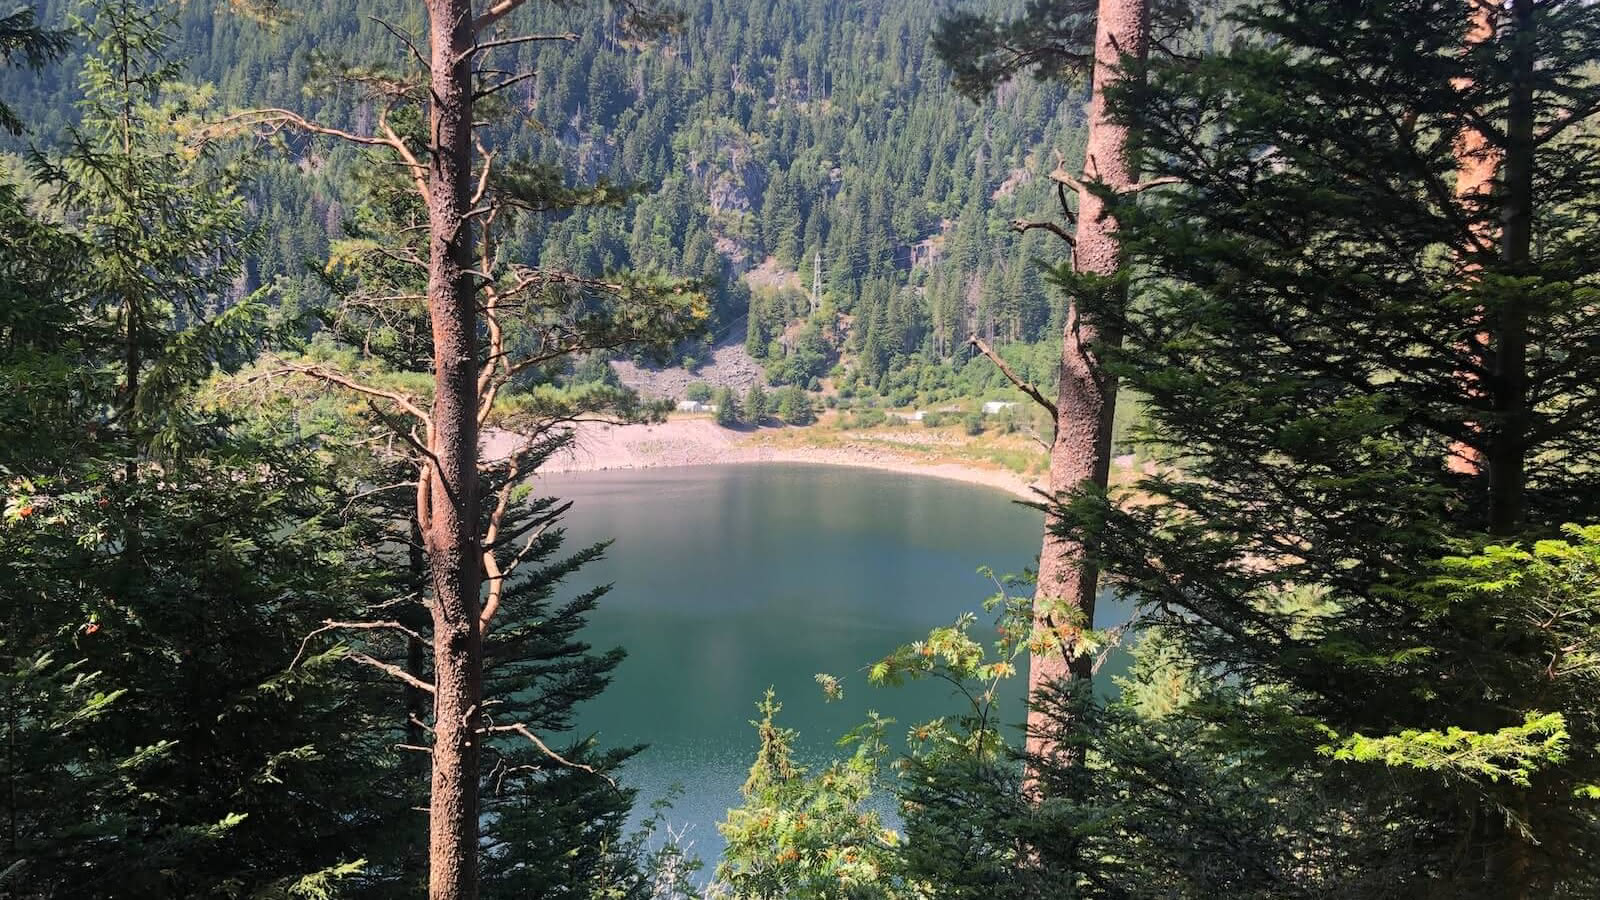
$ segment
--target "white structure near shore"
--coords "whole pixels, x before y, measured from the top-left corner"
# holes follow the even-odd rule
[[[683,400],[676,403],[676,410],[680,412],[697,413],[716,413],[719,407],[715,404],[705,403],[699,401],[687,400]]]

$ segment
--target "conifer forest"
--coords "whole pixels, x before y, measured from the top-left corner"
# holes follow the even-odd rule
[[[0,0],[0,900],[260,900],[774,898],[1037,900],[1600,897],[1600,3],[1575,0]]]

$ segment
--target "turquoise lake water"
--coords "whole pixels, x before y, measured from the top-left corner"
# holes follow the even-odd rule
[[[754,706],[769,685],[783,704],[781,724],[799,731],[798,756],[813,764],[839,752],[833,743],[873,709],[905,725],[959,709],[947,688],[932,684],[880,689],[866,684],[863,667],[967,611],[979,611],[981,629],[993,620],[980,607],[996,586],[977,572],[984,565],[999,574],[1020,572],[1035,565],[1043,516],[1000,491],[946,480],[847,467],[762,464],[555,475],[538,480],[537,490],[575,501],[567,519],[568,549],[611,538],[615,541],[606,559],[593,565],[568,588],[613,583],[584,637],[597,648],[623,646],[629,653],[609,689],[579,714],[579,727],[608,745],[650,744],[624,771],[625,781],[641,789],[641,807],[676,787],[682,791],[669,816],[710,865],[723,844],[714,826],[734,804],[755,750]],[[845,678],[844,701],[827,703],[813,677],[821,671]],[[1006,710],[1012,722],[1022,718],[1021,684]]]

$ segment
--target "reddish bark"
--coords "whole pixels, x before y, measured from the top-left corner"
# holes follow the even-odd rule
[[[430,144],[427,179],[430,244],[427,295],[434,345],[435,391],[427,446],[433,459],[419,483],[418,515],[432,578],[435,704],[429,839],[429,895],[432,900],[470,900],[477,896],[479,815],[477,731],[482,689],[482,648],[479,621],[481,566],[478,542],[476,309],[468,212],[472,189],[472,59],[475,40],[471,0],[427,0],[431,63]]]
[[[1111,432],[1117,384],[1098,364],[1091,349],[1098,342],[1117,344],[1121,335],[1082,316],[1076,302],[1069,298],[1058,389],[1056,434],[1050,456],[1050,492],[1057,497],[1087,484],[1106,486],[1110,467]],[[1053,635],[1060,645],[1032,656],[1029,675],[1030,692],[1061,680],[1091,678],[1091,660],[1077,653],[1081,629],[1092,627],[1099,570],[1086,559],[1083,543],[1055,535],[1056,517],[1047,517],[1041,552],[1035,604],[1036,623]],[[1104,92],[1124,76],[1120,65],[1124,56],[1142,60],[1149,50],[1149,0],[1101,0],[1098,7],[1088,135],[1083,182],[1098,182],[1112,189],[1131,187],[1137,179],[1128,152],[1128,129],[1108,118]],[[1080,186],[1074,260],[1076,271],[1110,276],[1119,269],[1123,257],[1115,218],[1107,213],[1104,200]],[[1041,735],[1044,724],[1030,711],[1029,750],[1040,754],[1054,751]]]
[[[1499,153],[1479,129],[1470,126],[1462,131],[1455,148],[1457,167],[1456,196],[1471,208],[1480,205],[1490,197],[1499,162]],[[1473,3],[1470,9],[1466,43],[1468,49],[1493,38],[1495,31],[1494,9],[1485,4]],[[1447,464],[1451,471],[1463,474],[1479,474],[1483,467],[1482,455],[1476,448],[1465,443],[1453,445]],[[1486,248],[1494,241],[1493,228],[1484,222],[1474,226],[1472,238]],[[1460,90],[1471,88],[1470,80],[1457,80],[1456,87]],[[1487,345],[1489,336],[1480,333],[1480,342]],[[1464,373],[1462,378],[1469,379],[1473,376]]]

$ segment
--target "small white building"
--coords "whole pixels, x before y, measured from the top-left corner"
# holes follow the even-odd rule
[[[995,415],[1005,410],[1017,406],[1015,402],[990,401],[983,403],[982,412],[985,416]]]
[[[703,403],[699,401],[687,400],[683,400],[676,403],[676,410],[680,412],[697,413],[715,413],[718,408],[716,404]]]
[[[922,422],[926,414],[925,411],[918,410],[909,414],[905,417],[908,421],[917,422]]]

